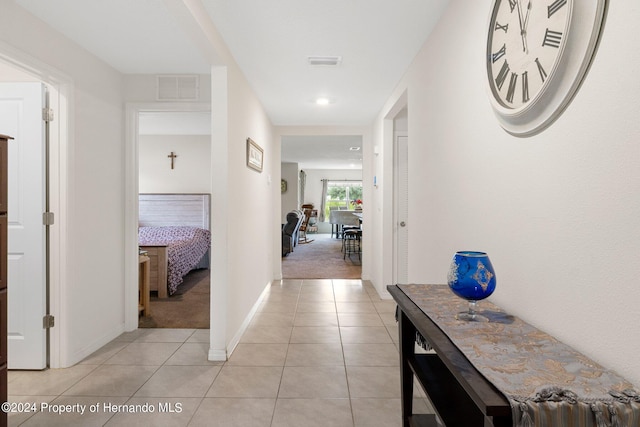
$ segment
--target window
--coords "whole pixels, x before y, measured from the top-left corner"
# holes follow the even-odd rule
[[[334,209],[345,210],[350,209],[354,209],[353,201],[362,199],[362,181],[328,181],[327,186],[327,191],[325,205],[325,221],[329,221],[330,211]]]

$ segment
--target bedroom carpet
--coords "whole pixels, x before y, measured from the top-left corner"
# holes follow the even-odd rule
[[[331,238],[330,234],[309,234],[308,238],[314,242],[303,244],[298,244],[291,253],[282,258],[282,271],[284,279],[361,279],[361,262],[357,254],[344,258],[341,249],[342,243],[341,239]]]
[[[150,316],[139,318],[139,328],[173,328],[208,329],[210,325],[209,315],[210,311],[210,282],[208,269],[199,269],[189,273],[173,295],[165,299],[158,299],[155,292],[151,292]]]

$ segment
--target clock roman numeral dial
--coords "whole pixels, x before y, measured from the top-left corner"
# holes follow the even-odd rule
[[[546,80],[547,74],[543,67],[542,66],[539,60],[539,58],[536,58],[535,61],[536,64],[542,81],[543,82]]]
[[[528,72],[526,71],[522,73],[522,80],[521,78],[522,84],[522,101],[523,103],[527,103],[530,99],[529,98],[528,77]]]
[[[519,76],[515,73],[511,73],[510,81],[509,86],[507,91],[506,100],[511,103],[513,103],[513,100],[517,83],[518,77]]]
[[[510,68],[506,60],[505,60],[495,80],[496,85],[499,91],[500,90],[501,90],[505,80],[510,70]]]
[[[554,70],[561,69],[570,61],[563,56],[570,38],[572,11],[586,6],[575,6],[580,0],[491,0],[493,5],[490,23],[487,28],[487,39],[485,60],[493,105],[495,109],[506,116],[513,113],[522,114],[535,114],[532,105],[543,105],[540,100],[553,96],[552,91],[547,90],[551,81],[554,77]],[[602,2],[607,0],[589,0],[589,2]]]
[[[521,86],[522,103],[525,104],[530,101],[528,71],[524,71],[521,75],[511,71],[507,62],[505,61],[502,66],[500,72],[495,80],[496,86],[500,91],[509,76],[509,82],[505,99],[508,103],[513,103],[517,87],[518,87],[518,80],[520,76]],[[539,68],[543,82],[546,77],[546,74],[540,65]]]
[[[504,56],[506,52],[506,44],[504,44],[498,51],[492,54],[492,62],[494,63]]]
[[[547,46],[557,48],[560,46],[562,39],[562,32],[554,31],[547,28],[544,37],[543,41],[542,46]]]
[[[497,22],[496,23],[494,31],[502,30],[506,33],[508,32],[508,28],[509,24],[502,25]]]
[[[509,134],[525,137],[536,135],[551,125],[562,112],[579,88],[594,57],[612,0],[486,0],[491,4],[489,20],[485,28],[484,61],[485,76],[484,80],[491,106],[500,124]]]
[[[560,9],[567,4],[567,0],[554,0],[552,4],[547,7],[548,11],[548,18],[549,18]]]

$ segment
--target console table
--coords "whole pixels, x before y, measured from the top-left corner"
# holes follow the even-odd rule
[[[398,305],[398,322],[400,342],[400,353],[401,391],[403,426],[435,426],[428,416],[414,415],[412,411],[414,373],[427,394],[437,414],[446,426],[512,426],[511,409],[508,400],[476,370],[455,345],[422,310],[395,285],[386,287]],[[435,353],[415,354],[416,331],[428,340]]]
[[[403,426],[429,425],[428,420],[412,414],[413,383],[415,375],[430,399],[438,416],[447,426],[588,427],[623,426],[640,427],[640,391],[625,379],[551,336],[516,317],[508,314],[487,300],[481,303],[481,313],[489,318],[490,322],[469,322],[457,320],[455,314],[466,309],[467,303],[454,295],[446,285],[425,285],[411,284],[386,287],[397,303],[400,343]],[[422,354],[414,350],[416,340],[433,351]]]

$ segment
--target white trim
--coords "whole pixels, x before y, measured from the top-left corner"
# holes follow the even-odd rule
[[[398,227],[400,218],[399,215],[399,202],[398,200],[400,187],[399,176],[399,145],[398,141],[399,137],[408,137],[408,131],[399,131],[395,130],[395,118],[394,121],[393,152],[393,190],[394,194],[393,201],[393,240],[392,254],[393,258],[392,271],[392,283],[408,283],[408,278],[400,278],[399,255],[399,235],[400,231]],[[408,221],[408,208],[404,219]],[[405,272],[408,276],[408,259],[406,259],[407,265],[406,264],[407,271]],[[408,250],[408,235],[405,243]],[[408,167],[408,164],[404,167]]]
[[[270,289],[271,283],[267,283],[263,291],[241,325],[237,332],[228,344],[226,352],[229,358],[239,343],[242,336],[246,331],[253,318],[264,298]]]
[[[124,257],[125,297],[124,306],[125,320],[124,325],[125,331],[131,331],[137,329],[138,325],[138,230],[139,156],[138,119],[140,112],[211,112],[211,106],[207,103],[173,103],[152,102],[148,103],[126,103],[126,117],[125,130],[126,134],[125,159],[125,184]]]
[[[0,42],[0,60],[21,71],[33,76],[49,86],[57,101],[57,105],[53,105],[55,117],[50,130],[50,174],[49,178],[50,194],[50,209],[55,215],[55,223],[50,232],[50,314],[54,315],[56,326],[50,329],[50,337],[49,348],[51,369],[71,366],[68,354],[68,338],[65,332],[68,328],[68,319],[65,301],[67,301],[68,267],[70,260],[68,242],[68,208],[72,202],[73,195],[68,191],[69,183],[73,181],[73,172],[71,168],[73,161],[73,136],[74,84],[71,77],[41,61],[3,42]]]
[[[212,196],[211,215],[212,222],[210,230],[212,235],[211,262],[212,269],[210,287],[210,348],[226,354],[227,342],[227,315],[229,279],[228,222],[229,179],[228,128],[229,123],[228,112],[228,72],[227,67],[215,66],[211,70],[211,110],[212,114],[211,127],[211,192]]]
[[[383,261],[382,270],[382,283],[393,283],[394,258],[393,253],[395,235],[394,232],[394,167],[394,119],[405,107],[408,107],[408,91],[406,88],[397,98],[384,116],[382,134],[382,139],[384,158],[383,156],[382,174],[385,178],[381,185],[383,197],[382,204],[381,235],[383,243],[382,256]],[[378,290],[379,295],[386,295],[386,289],[382,285]]]
[[[106,333],[99,337],[95,337],[91,342],[75,351],[69,356],[69,360],[82,361],[95,352],[105,346],[105,344],[110,342],[121,335],[124,331],[124,323],[120,323]]]
[[[227,355],[225,351],[224,350],[220,350],[210,349],[208,355],[208,360],[211,361],[220,361],[224,362],[227,361]]]
[[[138,285],[137,287],[139,269],[137,228],[138,216],[138,203],[139,183],[137,179],[139,171],[138,148],[138,119],[140,108],[127,104],[125,108],[125,130],[126,134],[125,145],[125,208],[124,231],[124,331],[131,331],[137,329],[138,325]]]

